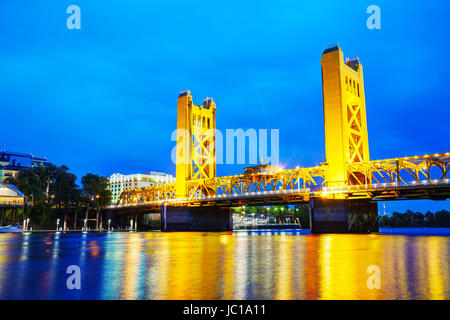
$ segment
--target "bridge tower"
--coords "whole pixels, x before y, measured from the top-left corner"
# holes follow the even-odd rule
[[[176,158],[176,186],[175,190],[177,198],[184,198],[189,196],[188,191],[187,184],[189,180],[198,179],[211,179],[216,177],[216,163],[215,140],[216,118],[216,106],[212,98],[206,98],[201,106],[194,106],[190,91],[184,91],[178,96],[177,119],[177,135]],[[201,193],[206,190],[200,190]]]
[[[344,55],[339,46],[335,45],[324,50],[321,61],[322,69],[323,101],[324,114],[326,161],[327,165],[326,180],[327,187],[336,187],[357,184],[372,184],[365,172],[351,172],[347,170],[347,164],[369,161],[369,152],[363,74],[363,68],[358,58],[344,60]],[[312,233],[361,233],[378,231],[377,216],[377,203],[368,199],[346,199],[346,193],[338,193],[310,200],[310,221]]]
[[[190,91],[183,91],[178,98],[177,133],[176,158],[176,175],[175,192],[177,198],[191,198],[199,192],[204,195],[216,191],[211,189],[203,181],[216,178],[216,152],[215,148],[216,106],[212,98],[206,98],[202,105],[194,106]],[[232,213],[231,208],[194,206],[184,205],[168,205],[164,203],[161,206],[161,231],[232,231]],[[195,187],[189,187],[189,181],[196,180]]]
[[[358,58],[344,60],[344,56],[340,46],[336,45],[323,51],[321,63],[322,67],[323,100],[325,135],[326,161],[328,165],[327,180],[327,186],[341,186],[349,184],[366,184],[371,182],[366,180],[364,173],[349,174],[346,168],[347,164],[358,162],[369,162],[369,152],[363,74],[363,68]]]

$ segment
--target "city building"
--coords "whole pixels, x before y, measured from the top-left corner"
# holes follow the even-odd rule
[[[26,168],[40,166],[45,166],[49,164],[46,158],[35,157],[33,154],[27,154],[23,153],[9,152],[4,150],[0,152],[0,182],[11,176],[15,176],[21,169]]]
[[[0,183],[0,205],[3,206],[3,205],[12,206],[16,205],[17,206],[22,206],[24,203],[24,196],[18,189],[11,185]]]
[[[124,190],[128,190],[150,186],[158,184],[173,183],[175,182],[175,177],[171,175],[166,173],[150,171],[142,174],[134,174],[124,175],[119,173],[115,173],[110,176],[110,188],[112,193],[111,200],[112,203],[115,204]]]

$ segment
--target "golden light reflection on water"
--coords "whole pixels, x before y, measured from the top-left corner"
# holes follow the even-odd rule
[[[142,256],[141,252],[142,248],[142,242],[139,235],[134,233],[130,233],[128,239],[129,242],[126,244],[126,248],[124,258],[123,279],[120,299],[126,299],[133,300],[138,298],[139,291],[138,290],[138,285],[140,278],[139,270],[140,266],[140,259]]]
[[[381,267],[381,261],[379,253],[378,238],[368,235],[325,235],[320,237],[319,248],[317,255],[321,272],[318,278],[311,278],[310,281],[316,281],[320,291],[319,292],[318,298],[323,299],[379,299],[383,298],[380,290],[371,290],[367,288],[367,279],[370,275],[366,273],[368,266],[373,265]]]
[[[426,287],[429,289],[426,295],[428,299],[448,299],[449,273],[449,265],[448,244],[435,238],[430,238],[428,242],[428,250],[425,250],[427,265],[424,265],[423,271],[428,270],[428,280],[429,286]],[[423,280],[427,282],[427,279]]]
[[[246,299],[250,298],[277,299],[449,299],[449,274],[448,269],[449,237],[412,237],[377,235],[328,235],[318,236],[274,235],[266,236],[262,235],[199,233],[147,234],[146,238],[162,237],[164,245],[159,251],[153,250],[154,259],[158,261],[148,273],[148,281],[155,290],[150,297],[161,299]],[[381,267],[381,289],[367,289],[367,280],[370,275],[366,271],[371,264]]]
[[[440,236],[370,235],[294,235],[272,232],[184,233],[125,233],[98,235],[93,239],[85,234],[68,242],[64,235],[53,237],[42,237],[30,243],[32,236],[16,242],[17,250],[7,242],[9,235],[0,235],[0,298],[19,296],[28,283],[26,270],[36,269],[31,277],[43,282],[30,290],[41,292],[41,298],[58,297],[66,293],[58,291],[63,281],[58,276],[68,264],[65,257],[77,260],[82,270],[88,270],[91,278],[84,285],[84,289],[77,298],[118,299],[450,299],[449,271],[450,237]],[[381,270],[381,290],[367,288],[368,277],[367,268],[372,265],[379,266]],[[51,254],[45,253],[49,246],[53,249]],[[35,267],[38,262],[47,267]],[[36,261],[30,257],[40,257]],[[68,243],[77,244],[68,247]]]

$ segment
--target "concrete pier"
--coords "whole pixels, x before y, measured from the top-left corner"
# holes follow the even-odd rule
[[[345,200],[323,199],[315,198],[310,200],[310,221],[311,233],[317,234],[324,233],[361,233],[378,232],[378,225],[377,221],[378,207],[376,202],[367,199]]]
[[[161,205],[161,231],[233,231],[232,216],[232,211],[230,208],[214,207],[180,207]]]

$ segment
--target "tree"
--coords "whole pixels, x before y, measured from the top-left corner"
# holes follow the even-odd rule
[[[414,226],[424,226],[425,224],[425,218],[423,214],[419,212],[415,212],[414,214],[413,212],[411,224]]]
[[[57,168],[57,169],[54,181],[49,187],[51,195],[52,201],[58,208],[68,208],[73,205],[74,205],[79,195],[79,191],[76,182],[77,177],[75,175],[68,172],[68,167],[62,166]]]
[[[238,206],[240,207],[233,207],[233,209],[234,213],[238,214],[239,212],[239,215],[242,211],[242,206]]]
[[[435,218],[437,226],[442,227],[450,227],[450,212],[445,210],[441,210],[435,213]]]
[[[285,217],[288,213],[289,215],[289,208],[286,206],[274,206],[270,208],[269,213],[272,215],[276,216],[279,221],[279,222],[284,223],[285,221]]]
[[[33,202],[33,206],[30,212],[30,219],[39,220],[40,227],[48,227],[50,222],[54,220],[54,216],[57,211],[64,208],[66,215],[69,208],[74,207],[78,201],[80,192],[76,183],[77,176],[68,172],[68,168],[64,165],[59,167],[51,164],[46,166],[40,166],[22,169],[15,177],[9,177],[5,182],[15,185],[25,196],[32,196]]]
[[[24,168],[15,176],[8,177],[5,181],[8,184],[14,185],[16,187],[26,196],[33,196],[33,201],[37,204],[41,201],[45,201],[46,196],[45,191],[41,182],[41,178],[39,175],[40,171],[35,168]]]
[[[390,224],[391,222],[389,217],[387,216],[379,216],[378,218],[379,226],[382,227],[387,227],[391,226]]]
[[[435,224],[435,218],[433,213],[429,211],[425,214],[425,219],[427,227],[428,226],[434,226]]]
[[[107,178],[94,174],[88,173],[82,178],[83,190],[83,194],[85,202],[97,208],[103,207],[109,205],[111,200],[111,192],[109,188],[109,181]]]
[[[110,204],[111,192],[109,189],[109,180],[104,177],[89,173],[82,178],[83,189],[80,189],[76,183],[77,176],[69,172],[69,168],[65,165],[59,166],[51,165],[26,168],[22,169],[15,177],[8,177],[5,182],[12,184],[27,196],[33,196],[33,206],[31,210],[30,219],[39,220],[40,227],[50,227],[54,226],[56,215],[63,210],[66,217],[70,210],[77,210],[82,206],[92,206],[99,208]]]
[[[299,220],[301,225],[301,227],[305,229],[310,227],[309,207],[309,205],[305,204],[301,205],[297,205],[294,209],[294,214],[295,218]]]

